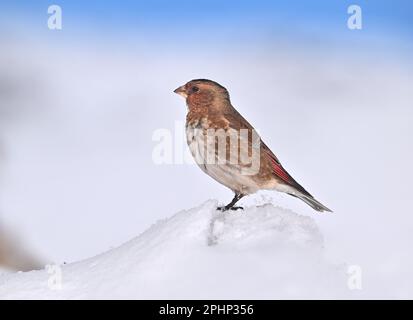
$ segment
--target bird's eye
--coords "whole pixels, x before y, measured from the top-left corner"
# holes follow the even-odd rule
[[[199,90],[200,89],[196,86],[192,87],[192,90],[190,90],[194,93],[198,92]]]

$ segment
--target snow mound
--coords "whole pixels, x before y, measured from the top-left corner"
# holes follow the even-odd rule
[[[178,213],[168,219],[158,222],[141,235],[122,246],[90,259],[56,268],[0,276],[0,299],[49,299],[117,298],[150,299],[223,299],[326,298],[342,297],[347,291],[345,270],[328,262],[323,258],[323,241],[322,236],[313,219],[269,204],[240,211],[223,213],[216,210],[217,201],[209,201],[199,207]]]

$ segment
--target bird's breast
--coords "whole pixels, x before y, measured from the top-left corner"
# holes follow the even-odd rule
[[[227,142],[239,140],[239,132],[235,129],[231,128],[223,129],[216,129],[207,118],[201,118],[193,121],[187,121],[186,128],[186,136],[188,145],[191,153],[196,163],[203,171],[222,184],[235,191],[245,194],[255,192],[259,188],[250,175],[243,174],[245,167],[239,160],[233,161],[232,155],[238,156],[240,147],[239,143],[232,144]]]
[[[187,121],[186,128],[186,133],[187,143],[189,147],[190,151],[196,162],[202,169],[205,169],[206,160],[206,156],[205,151],[209,149],[207,145],[208,143],[206,138],[207,132],[209,128],[208,117],[202,117],[204,118],[192,119],[191,121]]]

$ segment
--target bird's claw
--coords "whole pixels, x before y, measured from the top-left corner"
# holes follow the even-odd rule
[[[217,207],[217,210],[224,212],[230,210],[234,211],[239,210],[244,210],[244,208],[240,206],[233,206],[231,207],[224,206],[220,207]]]

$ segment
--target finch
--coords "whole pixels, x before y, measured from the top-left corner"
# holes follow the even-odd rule
[[[288,194],[303,201],[317,211],[332,211],[318,201],[297,182],[293,178],[283,167],[278,159],[256,132],[251,124],[232,106],[228,90],[213,80],[197,79],[190,81],[173,92],[185,98],[188,110],[186,118],[186,134],[188,146],[195,161],[204,172],[220,183],[232,190],[235,194],[233,199],[228,205],[217,208],[222,211],[243,209],[234,205],[244,196],[252,194],[260,190],[274,190]]]

